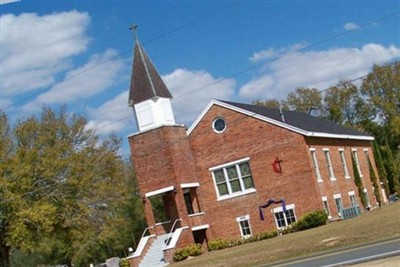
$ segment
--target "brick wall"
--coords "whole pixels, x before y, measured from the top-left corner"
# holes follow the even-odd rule
[[[235,219],[240,216],[249,215],[253,233],[276,230],[275,220],[269,208],[264,210],[265,220],[260,220],[258,207],[266,203],[269,198],[279,199],[284,198],[287,204],[295,204],[295,211],[298,219],[303,213],[322,208],[322,203],[319,196],[317,183],[313,178],[308,156],[308,149],[303,136],[221,107],[213,106],[196,127],[189,137],[196,163],[197,171],[200,182],[199,195],[202,202],[206,220],[211,225],[207,232],[209,239],[224,238],[240,238],[239,226]],[[218,201],[212,177],[208,168],[247,157],[251,158],[249,162],[255,186],[257,192],[239,197]],[[228,128],[221,134],[215,133],[212,128],[212,122],[217,117],[224,117]],[[282,161],[283,174],[278,174],[273,171],[272,163],[277,155]],[[278,207],[280,205],[274,205],[270,208]]]

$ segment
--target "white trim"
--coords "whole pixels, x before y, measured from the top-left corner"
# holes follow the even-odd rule
[[[368,193],[368,192],[367,188],[364,188],[363,191],[364,193]]]
[[[174,190],[174,186],[171,186],[163,188],[157,190],[146,193],[145,194],[146,197],[149,197],[165,193],[166,192],[168,192]]]
[[[355,192],[353,191],[349,191],[348,194],[349,196],[354,195],[355,195]]]
[[[364,148],[363,151],[368,152],[369,152],[369,149],[368,148]]]
[[[204,212],[200,212],[196,213],[190,214],[187,216],[191,217],[194,217],[203,215],[206,213]]]
[[[135,258],[141,256],[142,253],[145,246],[150,238],[155,237],[155,235],[151,235],[143,237],[142,236],[141,240],[140,240],[136,250],[131,256],[127,257],[128,259],[133,258]]]
[[[343,148],[339,148],[338,150],[341,163],[345,178],[345,179],[349,179],[351,178],[350,175],[346,160],[345,150]]]
[[[312,161],[314,172],[317,177],[317,182],[321,183],[322,182],[323,182],[322,176],[319,168],[318,159],[316,153],[316,149],[314,148],[310,148],[310,150]]]
[[[274,208],[272,209],[273,213],[282,212],[283,210],[283,208],[281,207],[276,207],[278,208]],[[295,204],[288,204],[290,205],[286,205],[286,210],[293,209],[295,209]]]
[[[224,132],[227,128],[227,124],[225,118],[224,118],[220,116],[219,116],[215,118],[212,123],[212,129],[213,129],[215,133],[220,134]],[[220,131],[215,128],[215,124],[217,120],[221,120],[223,121],[225,126],[223,130]]]
[[[351,150],[352,152],[357,151],[357,148],[351,148]]]
[[[252,230],[250,222],[250,218],[249,215],[245,215],[236,218],[236,221],[238,224],[241,236],[246,239],[252,236]],[[239,223],[247,221],[249,232],[250,230],[250,234],[246,235],[243,235],[243,229],[241,224]]]
[[[320,198],[324,201],[327,201],[327,196],[323,196]]]
[[[309,151],[316,151],[316,148],[309,148]]]
[[[336,199],[341,198],[341,194],[335,194],[333,195],[334,199]]]
[[[192,231],[203,230],[203,229],[207,229],[209,228],[209,224],[206,224],[197,226],[191,228]]]
[[[171,223],[170,219],[169,221],[159,222],[160,223],[155,223],[154,226],[158,226]]]
[[[164,248],[163,251],[171,249],[175,247],[183,230],[188,229],[190,228],[187,226],[183,226],[185,227],[178,228],[174,231],[170,241],[169,245]]]
[[[251,188],[244,191],[233,193],[230,195],[219,196],[218,193],[219,192],[215,192],[217,193],[217,201],[221,201],[224,200],[238,197],[249,194],[257,192],[255,188]],[[215,185],[215,180],[214,182]],[[212,179],[214,180],[216,179]],[[216,186],[215,187],[216,189]]]
[[[250,216],[249,218],[249,215],[243,215],[245,216],[241,216],[236,218],[236,222],[238,222],[242,221],[249,220]]]
[[[199,187],[200,184],[198,182],[195,182],[191,183],[184,183],[180,184],[181,188],[188,188]]]
[[[329,151],[329,148],[324,148],[321,150],[326,151],[330,152]]]
[[[370,136],[364,136],[341,134],[336,134],[317,132],[309,132],[293,126],[270,118],[253,112],[248,111],[226,103],[213,99],[208,104],[198,117],[196,119],[190,127],[187,132],[188,137],[194,129],[213,105],[217,105],[255,118],[289,130],[300,134],[306,136],[313,137],[334,138],[343,139],[366,140],[374,140],[374,137]]]
[[[242,163],[242,162],[246,162],[250,160],[250,157],[245,157],[247,158],[244,158],[227,163],[222,164],[217,166],[210,167],[209,170],[210,171],[212,171],[224,168],[230,166]]]

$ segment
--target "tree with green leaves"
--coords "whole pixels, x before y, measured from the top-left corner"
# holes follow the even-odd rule
[[[311,109],[315,109],[320,110],[322,107],[322,97],[320,92],[317,88],[312,88],[300,87],[295,90],[295,92],[289,93],[286,100],[281,102],[282,104],[288,106],[289,109],[301,112],[306,112],[308,113]]]
[[[389,194],[390,192],[388,183],[386,170],[382,159],[381,150],[376,140],[374,140],[373,143],[373,151],[374,157],[376,164],[380,180],[382,183],[385,190],[386,194]]]
[[[390,147],[397,150],[400,144],[400,62],[395,62],[391,64],[381,65],[375,65],[372,70],[362,82],[361,91],[363,95],[376,109],[379,119],[380,124],[384,126],[383,132],[388,140]]]
[[[364,194],[364,187],[361,178],[359,170],[357,165],[356,160],[353,154],[352,154],[351,160],[352,158],[352,165],[354,177],[354,180],[357,187],[359,196],[362,204],[365,207],[363,208],[367,208],[367,200]]]
[[[40,254],[47,264],[61,264],[81,266],[113,256],[119,251],[123,253],[124,245],[133,243],[131,237],[132,215],[126,210],[139,202],[139,198],[135,193],[135,185],[131,175],[127,175],[126,164],[119,154],[120,140],[112,135],[102,139],[87,127],[87,120],[79,115],[69,114],[64,107],[57,111],[44,107],[39,116],[34,116],[18,121],[11,131],[5,115],[1,115],[1,133],[0,220],[0,225],[2,260],[2,267],[9,266],[9,254],[14,252]],[[137,221],[144,220],[139,215]],[[136,209],[136,216],[141,210]]]
[[[365,125],[372,122],[376,118],[376,113],[372,106],[365,102],[359,93],[356,85],[347,81],[341,81],[338,85],[331,87],[326,93],[324,99],[324,116],[329,120],[347,127],[359,130],[361,125]]]
[[[284,109],[288,109],[288,107],[286,106],[282,106],[282,103],[275,99],[271,99],[263,101],[257,100],[252,102],[253,105],[262,106],[273,109],[279,109],[281,106]]]

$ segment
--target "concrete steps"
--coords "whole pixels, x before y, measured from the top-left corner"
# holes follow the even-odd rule
[[[165,240],[167,239],[168,235],[169,234],[165,234],[163,235],[157,236],[157,239],[155,239],[151,246],[139,265],[139,267],[162,267],[166,265],[166,263],[164,260],[163,249],[165,245]]]

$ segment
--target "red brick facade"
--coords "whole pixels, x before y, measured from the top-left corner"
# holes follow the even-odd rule
[[[343,207],[351,207],[349,192],[354,192],[358,205],[362,207],[354,179],[354,173],[351,159],[352,151],[356,149],[363,181],[372,207],[377,206],[369,173],[366,150],[372,162],[374,162],[370,141],[366,140],[313,137],[308,137],[293,131],[219,105],[213,105],[203,115],[188,136],[185,128],[181,126],[166,126],[131,136],[129,139],[135,171],[145,206],[146,218],[149,225],[156,225],[150,202],[146,195],[161,192],[171,223],[177,219],[182,219],[179,226],[189,226],[188,233],[193,230],[193,236],[185,234],[184,240],[179,242],[178,246],[184,246],[197,240],[211,240],[219,238],[238,239],[242,237],[238,218],[245,218],[249,224],[251,234],[273,231],[279,227],[272,209],[282,207],[279,203],[263,209],[264,220],[260,219],[259,206],[264,205],[270,199],[284,199],[287,206],[293,208],[296,220],[309,212],[325,208],[322,199],[326,198],[332,219],[340,219],[337,211],[334,197],[340,194]],[[218,198],[216,182],[212,173],[215,166],[229,167],[229,163],[239,161],[249,163],[254,186],[247,194],[224,199]],[[225,118],[226,128],[222,133],[215,132],[212,126],[214,120],[219,117]],[[193,204],[194,214],[189,214],[185,204],[184,191],[189,193]],[[282,174],[273,171],[272,164],[277,156],[281,161]],[[311,151],[314,150],[322,182],[316,175]],[[330,178],[326,156],[327,150],[335,179]],[[350,178],[345,176],[343,164],[339,150],[343,153]],[[172,186],[175,189],[165,192],[161,190]]]

